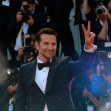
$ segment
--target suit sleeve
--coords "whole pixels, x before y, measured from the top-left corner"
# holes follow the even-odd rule
[[[69,73],[70,72],[72,76],[75,76],[85,72],[89,70],[91,67],[94,61],[95,55],[97,53],[94,53],[84,52],[81,57],[81,59],[75,62],[76,61],[70,61],[69,63],[69,67],[68,65],[69,69]]]
[[[7,31],[8,33],[12,33],[17,32],[17,34],[20,29],[22,25],[22,22],[17,23],[16,17],[17,13],[21,10],[16,10],[14,13],[12,18],[7,26]]]
[[[27,95],[24,83],[23,81],[22,68],[21,68],[19,73],[21,74],[19,74],[18,87],[16,93],[16,97],[15,106],[15,110],[13,111],[27,111]]]

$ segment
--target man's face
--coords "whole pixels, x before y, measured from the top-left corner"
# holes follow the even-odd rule
[[[28,9],[27,9],[29,13],[32,13],[35,6],[35,2],[34,4],[30,3],[29,2],[29,5],[27,1],[23,2],[22,1],[22,10],[25,11],[24,7],[23,6],[24,5],[28,5]]]
[[[55,55],[56,49],[56,39],[55,35],[43,34],[42,34],[40,38],[41,38],[40,42],[38,43],[36,40],[35,45],[39,53],[38,55],[39,59],[43,62],[45,62],[49,60]]]
[[[103,14],[105,13],[98,15],[98,17],[99,19],[103,20],[107,17]]]
[[[35,3],[33,4],[30,3],[28,6],[30,7],[28,9],[29,13],[32,13],[34,9],[35,5]]]
[[[24,7],[22,6],[27,5],[29,4],[27,3],[29,2],[26,1],[22,2],[22,3],[21,7],[23,12],[24,11],[25,11]]]

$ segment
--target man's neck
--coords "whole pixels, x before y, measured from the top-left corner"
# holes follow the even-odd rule
[[[38,55],[38,59],[42,62],[44,63],[50,60],[51,59],[43,59],[39,56]]]
[[[47,59],[44,58],[44,59],[39,56],[38,57],[38,58],[41,62],[46,63],[44,62],[50,61],[51,62],[53,57],[49,59],[45,58]]]

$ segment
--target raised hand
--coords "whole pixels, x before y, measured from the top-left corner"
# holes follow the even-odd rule
[[[84,25],[82,23],[82,28],[84,33],[85,39],[85,49],[91,49],[92,47],[93,41],[94,43],[95,33],[89,31],[91,30],[90,27],[90,21],[88,21],[88,26],[87,31]]]
[[[34,24],[34,20],[30,15],[29,17],[29,21],[28,19],[25,23],[31,26]]]
[[[16,57],[18,57],[18,61],[20,61],[21,60],[23,55],[23,51],[24,47],[20,47],[22,48],[19,48],[18,52],[18,56]]]
[[[18,12],[16,16],[16,19],[18,23],[22,21],[22,12]]]
[[[12,85],[8,86],[7,90],[11,93],[15,92],[17,90],[17,86],[19,85],[15,84],[17,85]]]
[[[89,92],[85,86],[83,93],[83,97],[87,97],[89,93]]]
[[[110,14],[106,7],[103,5],[99,7],[102,7],[100,8],[104,9],[103,15],[105,16],[109,16],[107,15]]]

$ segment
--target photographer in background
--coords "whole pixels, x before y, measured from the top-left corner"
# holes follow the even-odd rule
[[[38,0],[39,5],[38,5],[41,11],[43,11],[47,16],[47,21],[49,26],[55,30],[58,34],[57,44],[57,48],[56,55],[59,57],[64,56],[62,55],[66,56],[70,56],[73,60],[77,60],[79,58],[77,52],[75,50],[75,46],[73,38],[72,33],[69,26],[69,15],[71,10],[73,6],[73,2],[72,0],[66,1],[68,0]],[[61,43],[61,47],[60,45]]]
[[[14,93],[16,91],[18,84],[17,86],[18,81],[18,77],[19,75],[18,74],[19,68],[11,68],[11,67],[7,69],[7,79],[8,85],[7,89],[10,93]]]
[[[25,39],[25,47],[22,47],[18,49],[17,61],[19,66],[22,64],[24,64],[33,60],[34,60],[37,55],[37,50],[35,48],[35,40],[33,35],[33,38],[31,34],[26,34],[24,35]]]
[[[96,33],[97,29],[96,31],[96,19],[97,17],[95,12],[97,4],[99,3],[94,0],[84,0],[83,5],[83,13],[84,13],[86,17],[86,21],[87,19],[86,24],[87,22],[88,21],[92,22],[91,23],[91,30]],[[87,23],[86,25],[87,27]]]
[[[18,68],[11,67],[7,68],[6,72],[7,71],[6,75],[7,73],[7,80],[8,84],[7,91],[13,96],[9,98],[8,105],[8,110],[6,111],[14,111],[15,100],[16,92],[18,84],[18,80],[19,74],[18,75],[19,70],[19,66]]]
[[[35,48],[35,39],[34,37],[36,36],[29,34],[25,34],[24,37],[24,47],[22,47],[18,49],[18,53],[16,61],[18,68],[12,68],[7,70],[7,74],[9,83],[9,87],[8,85],[7,89],[11,95],[12,94],[14,95],[12,96],[14,97],[10,98],[9,103],[9,109],[13,109],[10,111],[13,111],[15,106],[15,99],[16,95],[15,93],[17,89],[18,85],[18,78],[19,74],[18,76],[19,67],[23,64],[28,63],[26,62],[30,62],[35,59],[35,58],[37,54],[37,50]]]
[[[110,18],[109,19],[111,18],[109,12],[108,14],[108,9],[107,8],[110,2],[110,0],[84,0],[83,5],[83,11],[86,16],[87,20],[87,21],[91,21],[91,25],[92,23],[91,27],[92,31],[96,33],[98,35],[101,29],[100,28],[98,32],[98,23],[97,25],[98,21],[97,18],[100,19],[99,15],[100,16],[102,14],[102,15],[106,16],[106,18]],[[101,14],[98,14],[97,11],[99,9],[100,6],[101,8],[102,8],[103,7],[104,12],[103,14],[101,12]],[[95,41],[95,45],[97,43],[98,37],[96,37]],[[103,6],[101,7],[102,6],[99,5],[103,5],[105,6]]]
[[[20,8],[21,0],[0,0],[0,51],[2,51],[3,55],[4,53],[6,57],[7,51],[6,49],[7,47],[6,38],[7,40],[6,32],[6,28],[12,17],[14,12]]]
[[[98,17],[97,22],[97,41],[96,41],[98,45],[98,49],[101,50],[111,51],[111,15],[106,7],[108,6],[105,6],[101,4],[100,4],[98,8],[96,9],[97,15],[97,19]]]
[[[15,95],[16,89],[17,89],[18,75],[18,70],[20,69],[16,68],[11,68],[10,66],[10,69],[8,65],[7,67],[4,71],[5,81],[2,83],[0,83],[0,101],[1,99],[0,104],[0,111],[12,111],[11,109],[9,110],[9,99],[10,101],[12,97],[13,98]],[[2,78],[3,80],[3,77]]]
[[[22,0],[21,9],[16,12],[13,17],[9,24],[8,23],[7,30],[8,43],[10,54],[11,52],[12,59],[15,60],[16,58],[17,53],[18,49],[22,47],[23,45],[22,43],[24,42],[24,38],[22,38],[23,35],[27,33],[36,34],[38,30],[44,27],[46,27],[46,17],[43,13],[39,11],[35,5],[35,0]]]

